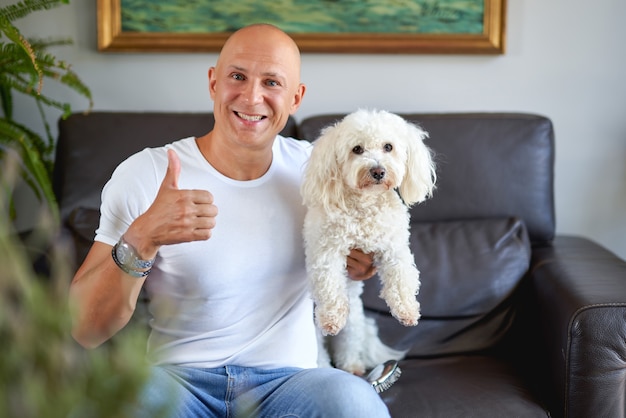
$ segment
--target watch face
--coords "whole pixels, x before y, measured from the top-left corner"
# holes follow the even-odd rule
[[[143,260],[139,259],[133,247],[131,246],[123,240],[120,240],[116,248],[116,256],[119,262],[120,263],[130,269],[137,270],[150,269],[154,263],[154,259],[150,260]]]
[[[128,265],[132,256],[131,254],[131,250],[130,249],[126,243],[121,243],[117,246],[117,250],[116,254],[118,259],[120,263],[124,265]]]

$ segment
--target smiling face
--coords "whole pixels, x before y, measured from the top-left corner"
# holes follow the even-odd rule
[[[230,146],[236,146],[254,149],[270,149],[276,135],[282,130],[291,114],[295,113],[300,105],[306,87],[300,83],[300,56],[297,46],[291,38],[277,28],[267,25],[253,25],[240,30],[231,36],[222,49],[217,64],[209,70],[209,87],[211,96],[214,102],[215,124],[214,133],[222,140],[228,141]]]

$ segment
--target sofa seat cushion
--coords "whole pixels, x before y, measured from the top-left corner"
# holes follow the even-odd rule
[[[430,417],[455,418],[479,417],[483,418],[520,417],[545,417],[549,416],[535,395],[529,391],[528,386],[511,364],[492,356],[472,355],[464,355],[430,359],[413,359],[401,361],[402,374],[399,381],[381,395],[394,418]]]
[[[407,355],[418,356],[428,356],[474,352],[486,349],[499,342],[511,325],[514,314],[511,296],[528,270],[530,261],[530,245],[527,232],[522,221],[516,218],[506,218],[411,224],[410,246],[421,274],[421,288],[418,296],[421,306],[422,317],[416,327],[404,327],[391,315],[384,301],[378,297],[381,285],[377,279],[369,280],[365,286],[363,297],[366,313],[376,319],[382,341],[398,350],[410,350]]]

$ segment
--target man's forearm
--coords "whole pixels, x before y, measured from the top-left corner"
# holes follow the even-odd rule
[[[70,287],[70,306],[73,312],[72,334],[76,341],[87,348],[95,348],[113,336],[128,323],[135,309],[137,300],[145,279],[132,277],[122,271],[105,251],[110,252],[110,247],[98,243],[99,247],[92,249],[85,264],[77,273]],[[100,260],[96,263],[90,263],[89,257],[94,260],[97,256]]]

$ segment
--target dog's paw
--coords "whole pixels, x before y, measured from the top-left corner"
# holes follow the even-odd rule
[[[325,336],[334,336],[338,334],[341,330],[343,327],[340,325],[330,322],[326,322],[322,324],[321,323],[322,334]]]
[[[415,301],[414,303],[408,303],[396,308],[391,310],[392,315],[404,326],[416,326],[420,317],[420,306],[419,302]]]
[[[398,318],[399,322],[404,326],[408,327],[411,326],[415,326],[418,324],[419,316],[419,315],[416,317],[410,317]]]
[[[315,310],[315,315],[318,327],[321,329],[323,335],[328,335],[333,336],[338,334],[344,327],[346,323],[349,311],[349,307],[347,303],[330,308],[326,307],[324,310],[318,306]]]

